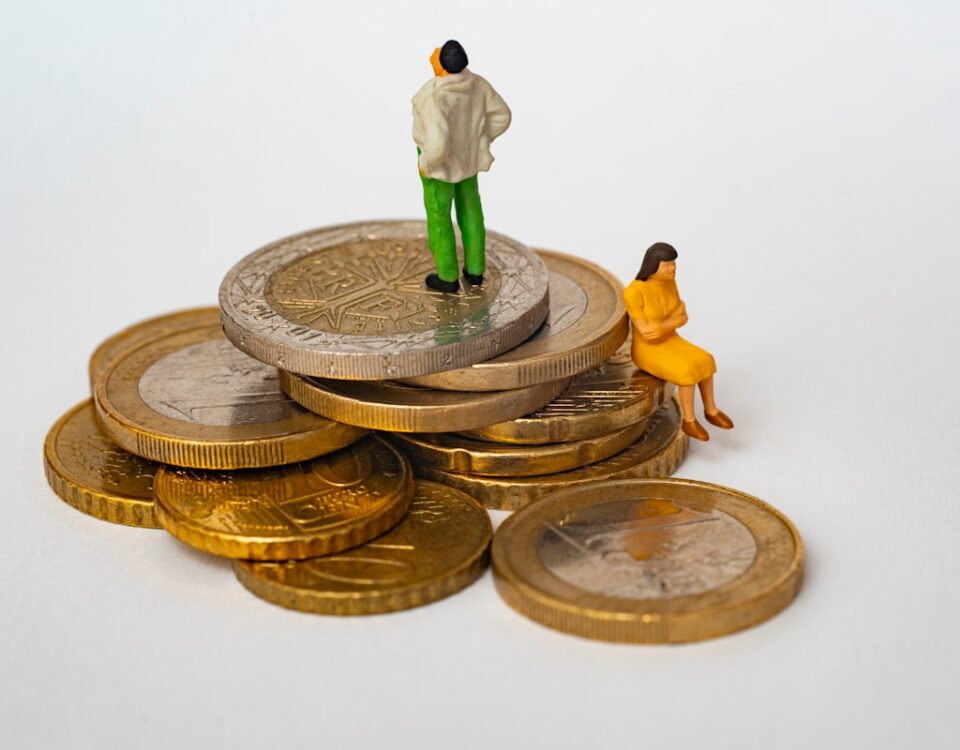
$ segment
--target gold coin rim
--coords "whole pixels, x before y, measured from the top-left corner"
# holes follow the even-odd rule
[[[512,349],[494,357],[465,367],[403,379],[407,383],[435,389],[462,391],[493,391],[520,388],[547,381],[571,377],[601,363],[619,349],[629,336],[629,319],[622,300],[623,285],[613,274],[593,262],[573,255],[552,250],[532,248],[542,259],[551,273],[551,263],[576,269],[580,276],[578,282],[587,277],[599,278],[610,286],[614,300],[613,311],[607,316],[606,310],[596,309],[593,298],[588,298],[588,306],[580,320],[547,341],[563,348],[559,351],[550,351],[519,359],[514,359],[528,343],[522,342]],[[575,274],[562,273],[569,277]]]
[[[493,528],[488,514],[474,498],[455,488],[426,480],[415,480],[414,499],[420,484],[435,485],[453,493],[468,502],[477,512],[485,531],[483,543],[454,567],[446,569],[429,580],[373,591],[339,592],[322,592],[270,581],[256,574],[250,561],[234,560],[233,570],[240,583],[254,595],[272,604],[293,610],[314,614],[341,616],[356,616],[382,614],[410,609],[432,603],[448,597],[466,588],[481,577],[489,565]]]
[[[541,563],[534,573],[518,570],[509,552],[518,548],[528,549],[537,543],[538,519],[567,504],[576,502],[581,506],[595,503],[580,496],[598,489],[597,485],[576,487],[554,493],[543,501],[507,518],[496,532],[491,552],[495,587],[507,604],[522,615],[540,624],[562,632],[596,640],[626,643],[682,643],[708,639],[740,631],[770,619],[784,609],[794,600],[802,584],[805,554],[802,539],[792,522],[779,510],[752,495],[721,485],[683,478],[637,478],[604,481],[605,496],[596,502],[607,502],[618,486],[649,489],[653,492],[665,485],[734,497],[754,506],[765,514],[759,525],[766,527],[781,526],[793,544],[794,553],[781,571],[773,571],[774,578],[761,593],[732,601],[723,592],[735,591],[760,563],[756,562],[745,573],[715,589],[681,598],[695,603],[709,597],[725,603],[686,611],[664,611],[665,607],[649,606],[654,600],[631,600],[586,592],[585,599],[606,604],[601,607],[561,598],[533,584],[530,579],[532,575],[554,577]],[[734,513],[756,539],[759,527],[747,524]]]
[[[73,508],[97,519],[124,526],[159,529],[161,525],[155,514],[155,504],[152,499],[148,500],[106,492],[71,477],[70,472],[56,450],[56,443],[60,433],[75,415],[87,408],[91,409],[96,420],[96,413],[92,401],[89,397],[74,406],[57,419],[46,435],[44,443],[44,472],[49,485],[58,497]]]

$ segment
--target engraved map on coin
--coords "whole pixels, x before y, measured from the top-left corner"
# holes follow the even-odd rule
[[[585,291],[582,286],[562,273],[552,271],[549,278],[549,287],[550,305],[547,319],[534,335],[529,338],[526,343],[558,334],[576,323],[586,312],[588,305],[588,299]]]
[[[253,359],[236,348],[228,341],[221,339],[194,344],[163,357],[148,368],[139,381],[139,395],[149,407],[166,416],[183,421],[209,426],[225,426],[243,424],[266,424],[294,417],[302,412],[301,408],[280,389],[277,370]]]
[[[672,598],[698,594],[721,586],[737,578],[751,567],[757,555],[757,544],[749,529],[732,516],[716,509],[687,507],[666,499],[629,500],[625,499],[590,506],[571,512],[562,523],[546,523],[539,542],[540,558],[547,570],[566,582],[592,593],[637,600]]]

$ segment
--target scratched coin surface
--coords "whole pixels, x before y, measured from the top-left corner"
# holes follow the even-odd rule
[[[507,477],[535,476],[567,471],[606,459],[622,451],[635,442],[645,431],[647,425],[642,421],[595,438],[569,442],[530,446],[517,446],[487,442],[456,434],[443,433],[411,434],[394,433],[391,438],[408,457],[416,468],[427,466],[446,471],[473,475]]]
[[[153,338],[175,332],[200,327],[219,325],[219,307],[202,307],[173,312],[139,322],[113,335],[100,344],[91,357],[88,365],[91,393],[95,392],[97,383],[109,364],[116,356]]]
[[[618,642],[663,643],[701,640],[744,629],[767,619],[784,609],[795,598],[802,581],[804,558],[802,539],[788,519],[768,504],[736,490],[688,479],[638,479],[601,482],[561,491],[507,519],[496,532],[492,554],[496,587],[508,604],[527,617],[557,630],[585,637]]]
[[[435,268],[427,245],[425,223],[409,221],[372,221],[322,228],[280,240],[247,256],[230,270],[220,286],[221,318],[226,335],[236,346],[262,362],[300,374],[331,378],[371,380],[404,378],[468,365],[505,352],[531,336],[546,318],[548,310],[548,274],[542,259],[523,245],[501,234],[486,232],[487,269],[482,286],[463,285],[459,294],[446,294],[426,288],[423,278]]]
[[[78,510],[100,519],[124,525],[155,528],[161,527],[155,515],[152,485],[158,465],[123,450],[99,430],[92,401],[88,399],[71,409],[56,422],[47,435],[44,446],[44,468],[50,486],[59,497]]]
[[[417,476],[453,486],[471,495],[489,509],[515,511],[534,503],[558,490],[605,480],[633,477],[665,477],[673,473],[681,464],[686,454],[688,443],[687,437],[682,433],[679,407],[675,400],[671,400],[646,421],[640,437],[624,450],[610,458],[572,470],[538,476],[522,477],[492,477],[446,471],[421,464],[413,466]]]
[[[617,430],[646,419],[666,402],[674,391],[675,387],[637,368],[632,361],[629,340],[602,364],[576,376],[556,398],[541,409],[519,418],[486,426],[468,432],[469,436],[500,443],[535,445],[589,439]]]
[[[233,568],[241,583],[257,596],[275,604],[306,612],[336,615],[362,615],[397,611],[427,604],[460,591],[478,578],[487,567],[492,528],[488,515],[472,498],[450,487],[417,480],[413,501],[407,514],[399,524],[383,535],[363,545],[335,555],[304,560],[273,563],[236,560]]]
[[[277,370],[248,356],[226,341],[217,323],[152,338],[115,356],[98,382],[94,400],[105,431],[123,448],[142,457],[179,466],[220,469],[263,467],[300,461],[337,450],[362,438],[366,431],[320,417],[296,404],[280,388]]]
[[[542,407],[562,391],[568,380],[547,382],[523,388],[492,392],[464,392],[427,389],[394,381],[362,382],[306,377],[280,371],[280,383],[284,390],[299,403],[310,410],[334,420],[367,428],[397,432],[453,432],[474,429],[490,423],[518,417]]]
[[[403,455],[377,436],[369,436],[360,442],[329,455],[299,463],[263,469],[240,471],[207,471],[163,466],[157,473],[154,488],[158,519],[166,530],[185,543],[219,556],[256,560],[278,560],[299,559],[331,554],[359,545],[387,531],[405,515],[414,493],[411,468]]]
[[[468,367],[411,378],[407,382],[433,388],[470,391],[489,391],[523,387],[539,383],[573,376],[604,361],[628,338],[628,317],[622,302],[622,285],[612,274],[585,259],[546,250],[537,250],[549,272],[549,291],[550,307],[547,319],[534,335],[506,353]]]

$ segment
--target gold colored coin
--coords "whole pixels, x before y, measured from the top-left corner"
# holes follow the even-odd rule
[[[111,361],[119,354],[133,348],[153,338],[175,332],[194,328],[219,324],[219,307],[202,307],[170,313],[139,322],[115,334],[100,344],[91,357],[88,365],[91,393],[95,392],[98,380],[106,370]]]
[[[546,322],[527,340],[505,353],[467,367],[408,378],[406,382],[431,388],[466,391],[492,391],[519,388],[570,377],[603,362],[627,339],[629,321],[622,302],[622,286],[615,276],[585,259],[546,250],[536,250],[549,271],[549,312]]]
[[[123,450],[100,432],[97,425],[93,403],[88,399],[68,411],[50,429],[44,443],[44,469],[50,486],[59,497],[75,508],[94,517],[124,525],[155,528],[161,527],[155,516],[152,486],[157,465]]]
[[[371,436],[354,445],[308,462],[243,472],[209,471],[164,467],[157,472],[154,489],[158,517],[166,530],[182,541],[204,551],[226,557],[259,560],[301,559],[330,554],[363,544],[397,524],[408,509],[413,495],[413,477],[405,456],[378,437]]]
[[[589,439],[620,429],[646,419],[666,402],[673,392],[675,387],[637,368],[632,362],[629,340],[612,356],[601,365],[576,376],[558,396],[542,408],[528,415],[469,431],[468,436],[499,443],[534,445]]]
[[[462,392],[425,389],[392,381],[365,382],[332,380],[300,376],[280,370],[280,385],[293,399],[311,411],[343,423],[374,429],[396,432],[448,432],[469,430],[488,424],[514,418],[540,408],[563,390],[567,381],[548,382],[526,388],[493,392]]]
[[[670,475],[680,466],[686,454],[688,439],[682,432],[679,407],[675,401],[671,401],[646,421],[643,433],[632,445],[610,458],[569,471],[533,477],[487,477],[449,472],[421,465],[415,466],[417,476],[453,486],[476,498],[488,509],[505,510],[519,510],[561,489],[597,482],[603,480],[636,477],[661,477]]]
[[[635,643],[672,643],[701,640],[739,631],[770,618],[790,604],[799,590],[803,577],[804,551],[799,534],[787,518],[770,505],[737,490],[687,479],[655,479],[599,482],[558,492],[507,519],[496,532],[492,552],[496,588],[508,604],[526,617],[562,632],[600,640]]]
[[[458,592],[479,578],[488,565],[488,552],[492,531],[488,515],[472,498],[452,488],[430,482],[418,481],[410,510],[401,522],[385,534],[359,547],[331,556],[278,563],[264,563],[236,560],[233,568],[241,583],[254,594],[274,604],[301,611],[333,615],[363,615],[397,611],[427,604]]]
[[[97,385],[95,402],[104,429],[123,449],[152,460],[187,467],[217,469],[252,468],[297,462],[335,451],[360,439],[366,431],[317,416],[296,404],[281,390],[276,369],[256,361],[234,347],[224,337],[217,323],[153,338],[114,357]]]
[[[515,446],[486,442],[448,433],[410,434],[395,433],[391,437],[406,454],[415,467],[430,467],[444,471],[485,476],[512,477],[545,475],[574,469],[609,458],[635,442],[644,433],[645,425],[642,421],[594,439],[534,446]]]

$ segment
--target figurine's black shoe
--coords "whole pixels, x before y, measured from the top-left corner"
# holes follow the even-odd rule
[[[467,282],[474,286],[478,286],[482,285],[483,281],[483,274],[477,275],[472,274],[467,271],[465,267],[463,269],[463,275]]]
[[[459,281],[447,281],[443,280],[435,273],[431,273],[424,279],[427,286],[438,291],[449,293],[458,293],[460,288]]]

